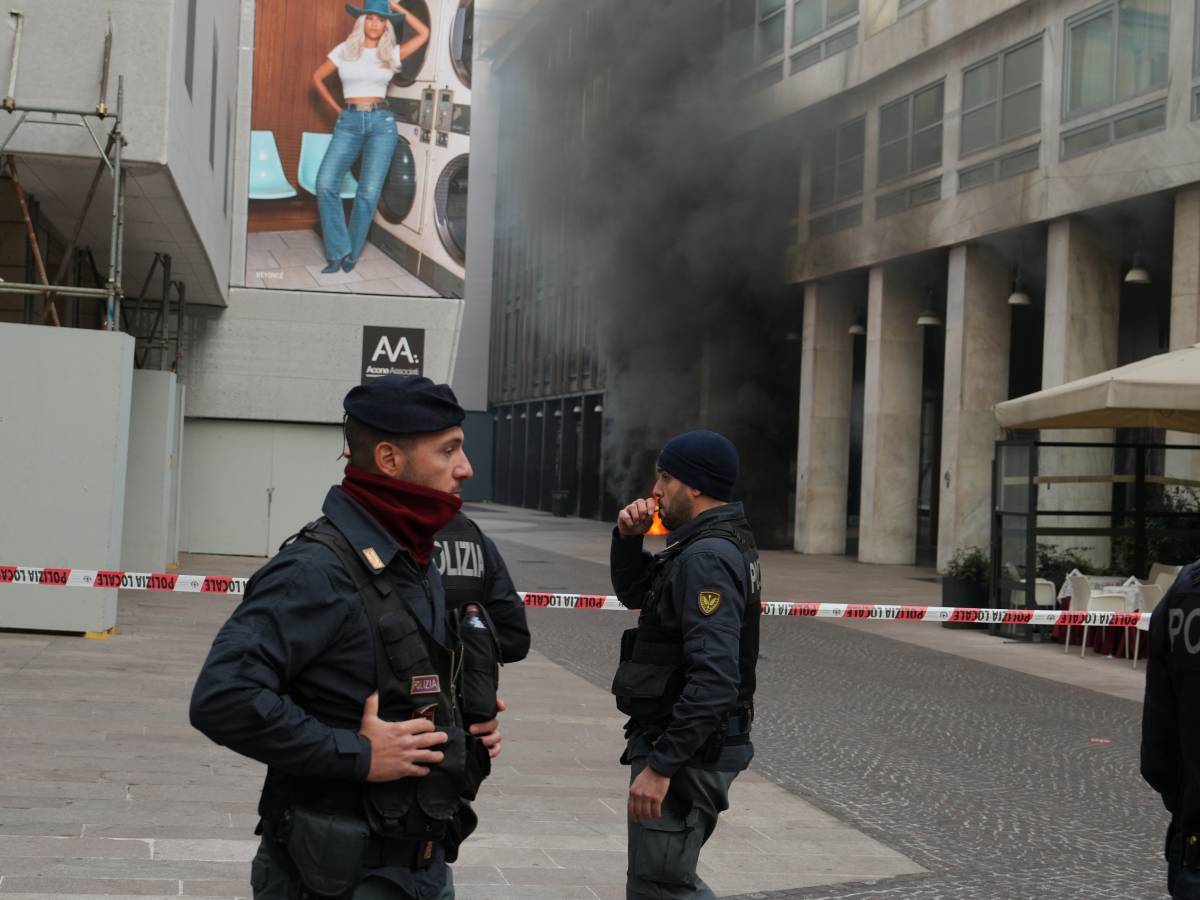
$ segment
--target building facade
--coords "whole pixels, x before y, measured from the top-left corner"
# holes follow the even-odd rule
[[[947,562],[957,549],[989,544],[995,403],[1200,340],[1200,141],[1200,15],[1193,0],[734,0],[725,7],[727,71],[737,110],[714,140],[749,149],[768,140],[779,147],[778,164],[760,173],[791,207],[781,230],[787,258],[777,280],[789,286],[801,327],[792,362],[799,366],[794,458],[774,460],[778,480],[792,479],[791,544],[801,553],[854,555],[874,563]],[[497,441],[521,449],[512,501],[545,505],[530,473],[562,483],[540,460],[565,441],[545,425],[504,426],[573,409],[603,407],[604,377],[574,388],[569,343],[547,341],[524,322],[532,303],[556,303],[566,321],[593,322],[597,303],[567,264],[557,284],[534,260],[555,256],[552,227],[527,228],[516,199],[498,218],[497,274],[490,400],[498,407]],[[591,81],[580,79],[571,105],[583,117]],[[500,176],[524,185],[519,157]],[[590,390],[599,402],[578,402]]]

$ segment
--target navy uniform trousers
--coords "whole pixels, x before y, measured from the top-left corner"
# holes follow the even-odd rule
[[[700,851],[716,827],[719,814],[728,808],[729,789],[738,772],[716,772],[685,765],[673,777],[663,805],[663,817],[652,822],[628,822],[628,847],[627,900],[714,900],[715,895],[696,873]],[[646,766],[647,757],[637,757],[631,760],[631,783]]]

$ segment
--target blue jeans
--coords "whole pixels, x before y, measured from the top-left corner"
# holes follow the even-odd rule
[[[353,262],[357,260],[366,241],[398,140],[395,118],[390,110],[347,110],[340,112],[329,146],[317,174],[317,203],[321,220],[325,255],[328,261],[335,262],[348,256]],[[361,153],[361,162],[357,191],[347,226],[340,193],[345,177]]]

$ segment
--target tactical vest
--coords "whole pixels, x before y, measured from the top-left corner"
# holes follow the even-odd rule
[[[753,535],[744,521],[719,521],[702,527],[655,558],[651,586],[643,603],[637,627],[626,631],[622,636],[621,661],[612,686],[619,710],[629,716],[639,728],[651,734],[661,733],[669,726],[673,709],[682,694],[686,673],[683,630],[661,624],[658,605],[684,549],[702,538],[718,537],[734,542],[743,557],[745,582],[747,586],[739,649],[739,690],[735,706],[724,713],[712,740],[704,749],[706,761],[715,761],[723,744],[746,743],[752,714],[759,646],[759,625],[761,614],[761,582],[758,553]],[[730,720],[740,716],[745,719],[733,732],[737,737],[725,737]]]
[[[472,800],[491,767],[487,749],[465,730],[464,707],[486,706],[486,699],[464,698],[462,672],[471,668],[470,650],[464,660],[464,644],[458,632],[456,615],[448,617],[445,646],[435,640],[401,600],[388,572],[373,573],[335,526],[324,517],[307,526],[296,536],[296,540],[318,543],[332,551],[356,586],[365,606],[374,644],[380,719],[396,722],[418,717],[427,718],[448,735],[447,743],[437,748],[445,757],[424,776],[389,782],[359,784],[324,780],[286,778],[286,785],[275,785],[278,796],[272,805],[279,809],[280,801],[363,814],[373,835],[392,840],[440,841],[451,827],[462,839],[462,822],[455,820],[466,800]],[[500,650],[493,631],[490,637],[493,669]],[[487,686],[494,716],[496,683]],[[424,585],[424,579],[413,561],[404,558]]]
[[[433,560],[442,578],[448,610],[458,609],[468,603],[483,604],[485,595],[485,550],[482,532],[472,520],[460,512],[436,537],[435,543],[436,549]]]

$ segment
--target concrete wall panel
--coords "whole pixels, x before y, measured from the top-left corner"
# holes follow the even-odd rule
[[[112,570],[120,569],[133,368],[133,339],[123,334],[44,327],[0,324],[0,379],[9,387],[0,393],[0,458],[7,463],[0,472],[0,492],[5,513],[0,519],[0,549],[3,564]],[[5,585],[0,586],[0,628],[36,629],[83,632],[108,630],[116,623],[116,590]]]
[[[174,480],[173,463],[178,393],[176,375],[171,372],[145,370],[134,372],[133,379],[121,562],[125,571],[160,572],[170,560],[171,523],[173,519]]]
[[[342,400],[346,392],[361,380],[362,326],[371,325],[425,329],[424,374],[441,383],[450,378],[463,305],[461,300],[433,298],[371,297],[356,295],[233,289],[229,308],[219,316],[197,321],[191,356],[185,362],[185,378],[189,385],[187,416],[195,418],[247,419],[337,424],[342,418]]]
[[[322,502],[329,487],[341,481],[345,462],[339,458],[342,447],[340,426],[192,419],[185,422],[183,464],[184,497],[181,531],[186,552],[260,556],[274,554],[281,542],[320,515]]]

